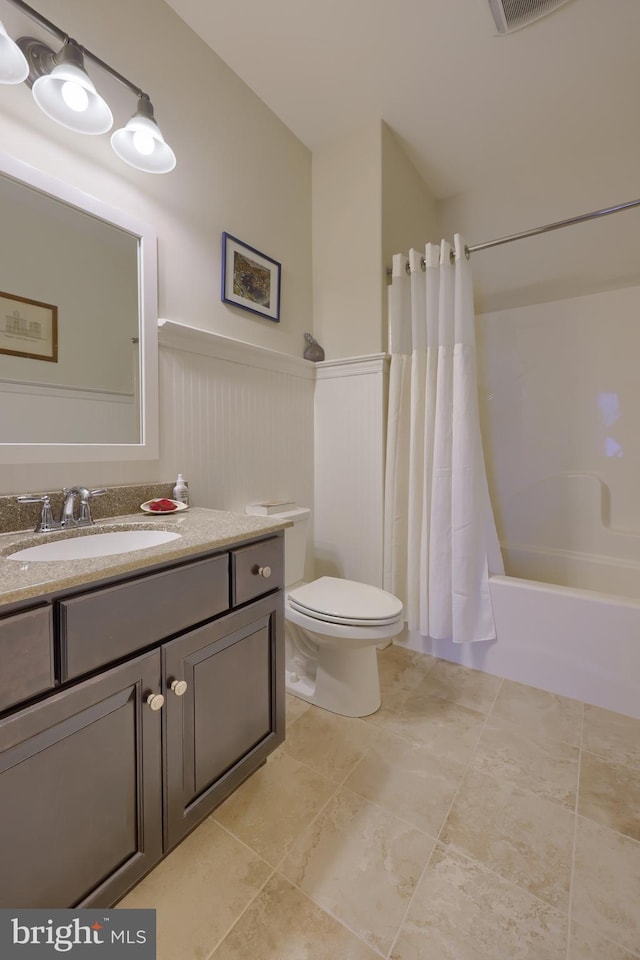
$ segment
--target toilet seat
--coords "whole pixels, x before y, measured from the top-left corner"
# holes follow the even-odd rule
[[[302,614],[313,619],[336,624],[369,627],[383,626],[396,623],[403,613],[403,605],[396,597],[377,587],[353,581],[330,577],[322,577],[312,582],[305,584],[290,591],[288,597],[290,606]]]

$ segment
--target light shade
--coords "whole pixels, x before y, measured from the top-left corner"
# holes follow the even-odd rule
[[[148,97],[140,96],[137,110],[124,127],[114,132],[111,137],[111,143],[115,152],[122,160],[141,171],[153,173],[169,173],[176,165],[175,155],[165,140],[154,118],[152,105]]]
[[[54,68],[49,72],[35,80],[32,90],[35,101],[43,112],[52,119],[64,126],[77,132],[96,135],[107,132],[113,124],[113,117],[107,102],[97,93],[93,83],[85,71],[81,48],[73,41],[67,41],[59,53],[53,57]]]
[[[27,60],[17,45],[8,35],[2,22],[0,20],[0,83],[7,84],[15,84],[23,82],[29,74],[29,66]]]

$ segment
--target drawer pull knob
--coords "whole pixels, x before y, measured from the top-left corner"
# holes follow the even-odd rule
[[[188,686],[186,680],[179,680],[175,679],[171,682],[170,687],[171,690],[176,696],[181,697],[186,693]]]
[[[163,707],[164,703],[164,696],[159,693],[154,694],[150,693],[147,698],[147,703],[152,711],[158,711]]]
[[[270,566],[262,566],[258,568],[258,575],[264,578],[270,578],[272,571]]]

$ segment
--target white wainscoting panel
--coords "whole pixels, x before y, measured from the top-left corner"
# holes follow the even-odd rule
[[[293,499],[301,505],[313,506],[313,415],[314,365],[304,360],[250,346],[221,336],[161,320],[159,357],[161,445],[161,475],[169,479],[181,471],[189,483],[192,504],[201,506],[243,512],[247,503],[270,499]]]
[[[383,557],[383,510],[387,364],[385,354],[320,363],[316,367],[315,423],[315,541],[316,575],[340,576],[382,587]]]

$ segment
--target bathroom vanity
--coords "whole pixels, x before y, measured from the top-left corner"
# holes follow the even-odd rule
[[[0,537],[0,847],[0,907],[111,907],[250,774],[257,769],[284,738],[283,588],[284,572],[283,523],[196,508],[181,515],[156,518],[161,526],[182,533],[179,541],[100,560],[26,564],[6,559],[11,546],[36,539],[25,534]],[[140,525],[139,517],[118,519],[121,524]]]

